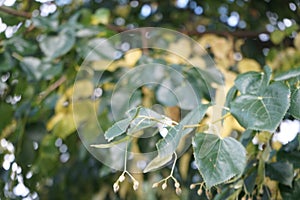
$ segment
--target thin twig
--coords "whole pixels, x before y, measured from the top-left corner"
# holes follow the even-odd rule
[[[66,81],[67,79],[65,75],[64,75],[60,77],[57,81],[52,84],[44,91],[39,95],[39,101],[41,101],[53,91]]]
[[[8,7],[0,6],[0,12],[3,12],[8,14],[11,15],[19,17],[21,17],[29,19],[32,17],[32,14],[28,12],[20,11],[9,8]]]

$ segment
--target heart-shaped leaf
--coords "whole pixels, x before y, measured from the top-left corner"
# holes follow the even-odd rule
[[[265,71],[260,73],[258,72],[249,72],[242,74],[238,75],[238,76],[235,81],[235,87],[243,94],[257,94],[265,90],[265,89],[268,85],[270,81],[271,75],[271,69],[267,67],[265,67],[264,70]]]
[[[283,118],[289,107],[289,101],[290,91],[288,87],[284,84],[280,82],[276,82],[268,86],[267,86],[265,90],[256,94],[244,94],[238,97],[230,104],[231,112],[241,125],[248,129],[269,131],[274,132]]]
[[[211,188],[211,187],[224,182],[235,176],[240,176],[243,172],[246,165],[246,151],[242,144],[233,138],[228,137],[223,139],[213,134],[197,133],[193,140],[194,155],[197,167],[199,170],[206,184],[207,189]]]

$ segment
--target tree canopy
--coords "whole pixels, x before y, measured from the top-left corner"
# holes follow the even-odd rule
[[[200,197],[204,199],[297,199],[300,195],[300,151],[300,36],[300,0],[281,1],[277,0],[231,0],[209,1],[177,0],[156,1],[118,0],[0,0],[0,199],[195,199]]]

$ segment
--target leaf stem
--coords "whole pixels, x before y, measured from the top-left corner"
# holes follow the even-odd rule
[[[206,124],[193,124],[189,125],[185,125],[184,128],[193,128],[207,126]],[[229,112],[223,116],[219,119],[217,119],[217,120],[212,122],[211,124],[214,124],[225,119],[230,116],[231,116],[231,112],[230,114]]]
[[[128,170],[126,169],[127,167],[127,158],[128,154],[127,156],[128,145],[128,141],[127,140],[126,145],[124,159],[124,172]]]

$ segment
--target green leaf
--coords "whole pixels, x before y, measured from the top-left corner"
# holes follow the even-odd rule
[[[154,169],[154,164],[157,164],[156,168],[158,168],[162,166],[168,162],[167,160],[171,158],[174,152],[175,152],[182,137],[190,133],[195,128],[184,128],[185,125],[192,124],[196,124],[200,122],[203,118],[206,112],[206,111],[211,104],[204,104],[199,106],[195,109],[191,111],[181,120],[179,124],[173,127],[170,127],[168,133],[165,138],[163,138],[157,142],[156,146],[158,151],[158,155],[148,164],[144,170],[145,173],[153,169]]]
[[[21,67],[23,71],[27,74],[28,78],[28,80],[39,80],[42,76],[41,67],[41,63],[42,63],[40,59],[33,57],[24,57],[21,62]]]
[[[59,25],[59,23],[57,19],[57,15],[51,15],[51,16],[46,18],[42,16],[33,17],[31,20],[32,20],[34,26],[37,27],[48,30],[56,31],[58,29]]]
[[[179,124],[175,126],[170,128],[168,133],[165,138],[163,138],[157,143],[157,147],[159,155],[159,156],[163,157],[174,153],[182,137],[186,135],[191,132],[194,128],[186,128],[183,126],[190,124],[196,124],[200,122],[203,118],[210,104],[204,104],[199,106],[195,109],[191,111],[181,120]]]
[[[69,113],[64,116],[63,120],[59,121],[54,127],[53,132],[54,135],[63,139],[67,137],[76,131],[76,127],[74,122],[73,115],[72,113]]]
[[[159,157],[163,157],[171,155],[174,153],[180,141],[180,140],[183,136],[183,126],[179,124],[173,127],[169,128],[168,132],[165,138],[163,138],[157,142],[156,147],[157,145],[158,155]]]
[[[211,188],[211,187],[224,182],[235,176],[240,176],[243,172],[246,165],[246,151],[242,144],[237,141],[233,138],[226,138],[222,139],[214,134],[197,133],[193,140],[194,155],[197,167],[199,170],[206,184],[207,189]]]
[[[37,43],[32,40],[28,39],[30,38],[25,39],[22,37],[18,36],[16,37],[12,37],[12,38],[8,40],[6,45],[10,47],[9,48],[10,50],[19,54],[23,56],[30,56],[36,54],[38,49]]]
[[[20,65],[22,69],[27,75],[28,80],[31,81],[38,81],[42,79],[44,79],[48,80],[61,73],[62,69],[62,63],[60,63],[53,65],[54,64],[48,62],[44,62],[38,58],[34,57],[24,57],[21,62]]]
[[[210,79],[206,77],[204,78],[202,73],[204,70],[202,71],[198,69],[200,68],[193,68],[189,69],[185,72],[186,78],[188,82],[194,89],[194,91],[197,91],[196,95],[198,95],[198,99],[202,99],[203,97],[210,101],[211,101],[211,94],[213,94],[213,88],[209,85],[214,81],[212,80],[207,80]],[[212,82],[209,82],[210,81]]]
[[[9,104],[2,102],[0,104],[0,109],[3,114],[1,115],[0,116],[0,131],[1,129],[0,134],[4,128],[12,121],[12,119],[14,112],[13,106]]]
[[[116,137],[121,135],[126,132],[126,131],[128,128],[131,121],[131,118],[126,118],[117,122],[111,127],[106,131],[104,135],[106,140],[110,141],[114,139]]]
[[[266,176],[270,177],[273,180],[279,181],[281,183],[288,186],[292,187],[292,183],[294,175],[294,171],[293,166],[291,163],[283,162],[276,162],[274,163],[266,164]]]
[[[107,60],[112,61],[115,59],[115,55],[114,54],[117,50],[110,41],[104,38],[94,38],[88,41],[84,40],[80,43],[80,44],[76,46],[78,52],[81,56],[81,57],[85,59],[85,61],[97,61],[103,59]]]
[[[59,57],[65,54],[70,51],[70,49],[74,46],[75,42],[75,34],[73,30],[69,29],[63,29],[58,35],[54,36],[45,36],[40,42],[40,47],[44,54],[51,59]]]
[[[50,176],[53,175],[56,171],[57,166],[58,167],[57,163],[59,162],[59,153],[60,155],[59,149],[55,146],[55,142],[57,138],[55,135],[51,134],[47,134],[42,140],[42,141],[39,148],[39,154],[36,163],[32,166],[33,172],[34,170],[37,174],[38,171],[40,175],[46,176]]]
[[[257,174],[257,168],[255,168],[244,180],[244,185],[247,192],[248,193],[250,193],[250,195],[253,191],[255,187],[255,185]]]
[[[287,36],[290,36],[293,32],[297,32],[299,29],[299,25],[297,24],[293,24],[292,26],[286,27],[284,31]]]
[[[167,78],[161,83],[159,88],[157,89],[156,94],[157,100],[161,103],[166,106],[173,106],[177,105],[178,101],[176,97],[176,96],[173,91],[175,90],[175,86],[171,80],[171,78]]]
[[[174,155],[171,154],[169,155],[168,155],[164,157],[160,157],[158,156],[156,157],[152,160],[151,160],[143,171],[145,173],[146,173],[150,171],[155,170],[163,166],[172,160],[172,156]]]
[[[268,85],[270,81],[271,75],[271,69],[267,67],[265,67],[264,70],[265,71],[260,73],[258,72],[249,72],[242,74],[238,75],[238,76],[235,81],[235,87],[243,94],[256,94],[260,92],[261,91],[265,90],[265,89]]]
[[[282,81],[297,77],[298,76],[300,76],[300,67],[294,69],[290,69],[289,71],[282,73],[278,74],[274,79],[276,81]]]
[[[271,33],[271,38],[270,36],[271,41],[275,44],[277,44],[281,43],[284,38],[285,38],[285,34],[284,32],[279,30],[275,30],[275,31]]]
[[[150,109],[145,108],[141,107],[136,107],[131,109],[126,112],[127,118],[121,120],[117,122],[105,132],[104,137],[109,141],[113,140],[116,137],[121,135],[127,131],[127,135],[130,135],[136,132],[141,130],[152,126],[158,123],[159,122],[152,119],[161,119],[165,118],[161,115]]]
[[[264,91],[260,92],[256,95],[252,94],[244,94],[238,97],[230,104],[231,112],[238,121],[242,126],[248,129],[269,131],[274,132],[283,118],[289,107],[289,99],[290,91],[288,87],[284,84],[280,82],[275,82],[267,87]]]
[[[13,60],[9,54],[10,53],[5,52],[1,54],[0,55],[0,63],[1,69],[0,67],[0,72],[4,72],[12,69],[14,65],[14,64]]]
[[[130,127],[128,129],[127,134],[130,135],[143,129],[151,127],[157,124],[159,122],[156,120],[163,120],[164,118],[164,116],[150,109],[141,107],[136,108],[132,109],[128,112],[128,114],[132,120],[130,123]]]
[[[234,86],[232,87],[231,87],[229,91],[227,93],[225,102],[224,106],[225,108],[229,108],[230,107],[230,103],[233,101],[237,94],[237,92],[238,92],[236,87]],[[228,110],[229,109],[223,109],[222,113],[223,117],[226,113],[227,115]]]
[[[300,168],[300,151],[298,150],[289,152],[282,150],[280,150],[277,155],[278,160],[285,162],[284,161],[291,163],[292,163],[294,168]]]
[[[196,101],[199,101],[198,96],[196,93],[196,91],[192,88],[190,84],[184,84],[180,86],[176,88],[175,87],[174,93],[176,97],[178,100],[178,104],[177,104],[181,109],[190,110],[197,106],[199,102]]]
[[[279,185],[280,192],[282,197],[282,199],[287,200],[294,200],[299,199],[300,193],[300,179],[293,181],[293,186],[291,187],[280,184]]]
[[[191,111],[180,121],[179,125],[185,126],[188,125],[198,124],[203,118],[205,116],[207,109],[211,106],[210,102],[209,104],[202,104],[200,105],[196,108]],[[183,131],[183,136],[191,132],[194,128],[185,128]]]
[[[293,90],[292,89],[291,98],[291,104],[289,109],[289,113],[295,118],[299,119],[300,121],[300,89],[299,87],[297,88]]]

